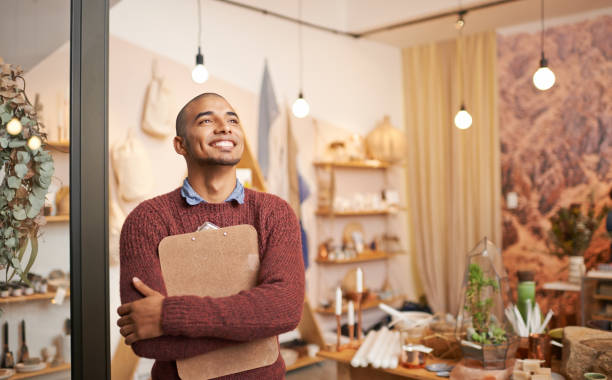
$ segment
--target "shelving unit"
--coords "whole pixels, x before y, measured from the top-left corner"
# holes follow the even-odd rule
[[[591,271],[583,278],[581,295],[582,323],[584,325],[590,320],[599,320],[612,321],[612,273],[595,271]],[[602,294],[602,287],[607,287],[605,294]]]
[[[340,193],[349,193],[354,191],[356,183],[360,183],[363,176],[364,187],[361,192],[375,192],[389,188],[389,174],[387,170],[393,167],[389,163],[373,160],[343,162],[315,161],[313,164],[319,175],[329,175],[332,188],[331,192],[332,196],[336,196]],[[395,205],[386,209],[354,210],[346,211],[334,210],[331,205],[333,202],[333,198],[329,207],[321,206],[314,213],[319,219],[319,226],[326,223],[325,227],[321,227],[318,240],[322,241],[326,238],[325,234],[335,240],[341,237],[336,235],[338,231],[334,229],[334,225],[337,221],[336,217],[342,218],[346,217],[350,221],[361,220],[364,224],[364,235],[368,229],[368,224],[379,230],[376,234],[389,232],[389,218],[398,214],[403,209]],[[364,272],[368,272],[368,267],[376,262],[383,262],[382,266],[371,267],[370,271],[389,273],[387,261],[394,255],[383,251],[367,251],[353,258],[340,260],[329,260],[318,257],[315,261],[318,265],[319,284],[329,283],[327,287],[334,286],[335,279],[343,270],[342,266],[347,266],[347,270],[359,265],[363,266]],[[369,310],[377,308],[379,304],[383,302],[397,305],[404,297],[396,296],[388,300],[372,299],[367,299],[362,302],[362,310]],[[315,309],[320,316],[327,318],[334,315],[335,309],[334,304],[327,308],[319,307]],[[347,311],[346,301],[343,306],[343,314]],[[326,281],[321,278],[329,278],[334,276],[332,281]],[[372,170],[379,171],[383,175],[372,173]],[[338,178],[348,182],[352,185],[347,185]]]
[[[366,169],[386,169],[390,167],[388,163],[375,160],[367,160],[365,161],[352,161],[338,162],[318,161],[314,162],[314,167],[328,167],[343,168]]]
[[[314,213],[318,216],[336,216],[340,217],[359,216],[365,216],[388,215],[395,213],[390,210],[371,210],[349,211],[339,211],[324,209],[319,209]]]
[[[47,223],[54,223],[69,222],[70,218],[69,215],[54,215],[50,216],[45,216],[45,219]]]
[[[372,299],[366,300],[362,302],[362,310],[365,310],[377,308],[381,303],[390,304],[396,304],[403,301],[403,297],[399,296],[398,297],[394,297],[390,299],[383,300],[379,299]],[[321,314],[334,315],[335,311],[334,306],[326,308],[317,308],[316,311]],[[343,313],[347,313],[347,307],[345,304],[343,307]]]
[[[318,258],[316,260],[317,264],[339,265],[343,264],[358,263],[371,261],[384,260],[388,259],[391,255],[385,252],[375,251],[367,251],[360,254],[354,258],[342,260],[326,260]]]
[[[0,305],[4,305],[17,303],[30,302],[37,301],[50,300],[54,299],[56,295],[56,292],[48,292],[46,293],[38,293],[30,295],[14,297],[14,296],[0,298]],[[66,297],[70,297],[70,292],[68,289],[66,292]]]
[[[29,372],[17,373],[9,378],[9,380],[16,380],[36,378],[36,377],[60,372],[70,371],[71,367],[71,363],[66,363],[53,367],[48,366],[44,369],[39,371]]]

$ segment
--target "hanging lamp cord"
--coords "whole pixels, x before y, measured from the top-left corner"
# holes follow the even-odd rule
[[[544,59],[544,13],[544,0],[541,0],[541,58]]]
[[[459,12],[458,17],[463,20],[463,25],[459,29],[459,39],[458,43],[459,51],[458,57],[459,63],[460,75],[461,81],[460,79],[461,93],[461,109],[465,108],[465,73],[463,57],[463,29],[465,26],[465,19],[463,18],[462,7],[462,2],[463,1],[459,0]]]
[[[300,96],[302,96],[303,90],[303,44],[302,29],[302,25],[300,22],[298,25],[298,31],[299,65],[299,80]],[[302,22],[302,0],[298,0],[298,19]]]
[[[202,25],[201,4],[201,0],[197,0],[198,18],[198,34],[197,38],[198,42],[198,49],[200,52],[200,50],[202,43]]]

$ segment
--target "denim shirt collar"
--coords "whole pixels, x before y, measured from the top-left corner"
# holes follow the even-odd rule
[[[184,179],[183,185],[181,189],[181,195],[190,206],[193,206],[202,203],[207,203],[191,186],[187,178]],[[244,187],[238,179],[236,179],[236,186],[232,192],[224,202],[228,202],[235,201],[240,204],[244,204],[244,200],[245,196],[244,191]]]

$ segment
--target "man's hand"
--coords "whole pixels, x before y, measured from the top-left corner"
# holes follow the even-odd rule
[[[134,276],[133,281],[134,287],[145,297],[133,302],[121,305],[117,310],[120,317],[116,324],[120,327],[120,332],[125,338],[126,344],[130,345],[139,340],[153,338],[163,335],[161,317],[164,297],[158,292],[150,288],[139,279]]]

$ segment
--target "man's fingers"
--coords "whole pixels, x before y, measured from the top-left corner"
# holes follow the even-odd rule
[[[125,343],[128,345],[130,345],[139,340],[136,336],[136,334],[134,333],[132,333],[125,337]]]
[[[129,316],[123,316],[117,321],[117,325],[118,327],[122,327],[133,323],[131,317]]]
[[[138,278],[134,276],[133,281],[134,286],[142,295],[146,296],[150,296],[159,294],[158,292],[152,289],[143,282]]]
[[[128,304],[124,304],[119,307],[118,306],[117,313],[121,316],[123,316],[129,314],[131,311],[131,303],[126,303]]]
[[[125,337],[126,337],[131,334],[135,331],[135,326],[132,324],[128,324],[130,325],[123,326],[120,330],[121,335]]]

